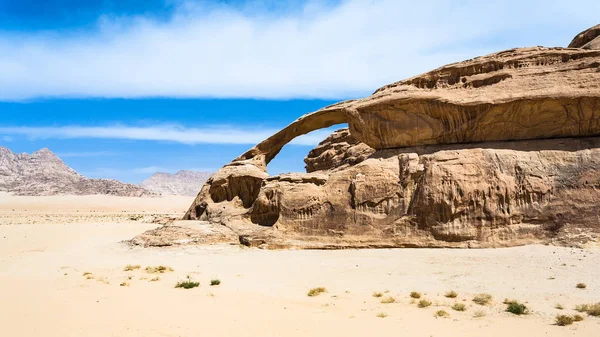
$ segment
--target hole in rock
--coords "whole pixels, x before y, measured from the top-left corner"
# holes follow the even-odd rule
[[[347,128],[348,124],[337,124],[330,127],[316,130],[296,138],[284,146],[278,155],[268,164],[267,169],[268,173],[272,176],[284,173],[306,172],[304,160],[308,153],[335,131],[343,128]]]

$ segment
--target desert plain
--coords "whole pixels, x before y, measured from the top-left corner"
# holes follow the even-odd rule
[[[145,198],[102,196],[68,196],[26,197],[1,194],[0,199],[0,324],[3,336],[247,336],[599,336],[600,318],[575,311],[577,305],[599,302],[600,298],[600,249],[592,246],[586,249],[539,245],[495,249],[284,250],[265,250],[235,245],[186,246],[155,248],[130,247],[125,241],[144,231],[159,226],[152,220],[168,217],[180,217],[192,200],[188,197],[167,197]],[[505,299],[515,300],[528,306],[529,314],[518,316],[506,311]],[[584,320],[568,326],[556,326],[555,317],[560,314],[569,315],[581,314]],[[492,295],[489,305],[478,305],[472,300],[479,293]],[[201,284],[193,289],[175,288],[176,283],[188,279]],[[162,265],[169,268],[163,273],[151,273],[145,269]],[[314,296],[306,296],[311,288],[323,287],[327,291]],[[452,310],[456,303],[465,304],[465,311]],[[429,307],[419,308],[422,299],[432,302]],[[444,296],[451,290],[457,294],[456,299]],[[421,293],[421,299],[410,298],[411,292]],[[446,311],[448,317],[436,317],[437,311]],[[585,289],[576,288],[577,283],[585,283]],[[211,280],[219,280],[221,284],[211,286]]]

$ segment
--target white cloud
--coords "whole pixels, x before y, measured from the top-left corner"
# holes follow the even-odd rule
[[[243,129],[230,126],[215,126],[203,128],[186,128],[181,126],[169,125],[143,126],[145,127],[117,125],[115,126],[78,126],[46,127],[28,127],[24,126],[12,127],[0,127],[0,135],[15,136],[24,136],[30,139],[110,139],[156,141],[166,141],[187,144],[247,144],[254,145],[264,140],[279,130],[273,129],[256,128],[252,129]],[[333,128],[318,130],[294,139],[290,144],[299,145],[316,145],[330,134]],[[103,155],[108,153],[67,153],[67,156]]]
[[[167,22],[159,22],[141,17],[103,17],[94,32],[0,33],[0,100],[15,100],[39,97],[137,97],[158,96],[181,97],[247,97],[270,98],[305,97],[348,97],[366,94],[382,85],[455,61],[504,48],[522,45],[567,45],[571,37],[596,22],[600,4],[597,0],[573,1],[510,0],[504,1],[451,1],[347,0],[336,6],[320,5],[320,1],[312,1],[300,9],[284,13],[258,9],[187,3]]]

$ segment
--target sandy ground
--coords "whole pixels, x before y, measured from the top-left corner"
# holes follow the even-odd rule
[[[235,246],[186,247],[162,249],[131,248],[119,242],[157,225],[117,215],[126,214],[180,214],[190,204],[189,198],[42,197],[34,198],[2,195],[0,199],[0,330],[2,336],[262,336],[600,336],[600,319],[585,315],[585,320],[568,327],[554,326],[554,318],[558,313],[575,314],[574,305],[600,301],[600,251],[540,246],[487,250],[440,250],[420,249],[316,251],[266,251]],[[504,297],[522,301],[533,311],[521,317],[505,312]],[[434,304],[421,310],[409,297],[410,291],[419,291]],[[148,274],[143,268],[157,265],[171,266],[175,271],[158,275],[161,280],[150,282],[157,274]],[[483,307],[471,302],[473,295],[484,292],[493,295],[493,305]],[[189,276],[201,285],[193,289],[175,289],[173,285]],[[380,298],[372,297],[373,291],[396,298],[396,303],[382,304]],[[316,297],[307,297],[307,291],[314,287],[325,287],[328,291]],[[449,307],[456,302],[467,304],[466,312],[455,312]],[[451,318],[434,318],[437,310],[446,310]],[[444,298],[444,292],[454,290],[459,294],[457,299]],[[127,264],[142,265],[140,270],[123,271]],[[485,311],[486,317],[473,318],[476,311]],[[219,286],[210,286],[210,279],[222,280]],[[580,281],[588,284],[584,290],[574,287]],[[554,309],[560,302],[566,310]],[[386,318],[376,316],[385,312]]]

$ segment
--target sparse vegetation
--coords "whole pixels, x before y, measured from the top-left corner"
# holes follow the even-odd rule
[[[418,307],[421,308],[425,308],[431,306],[432,302],[428,300],[424,299],[423,299],[418,302]]]
[[[90,280],[95,278],[93,275],[88,273],[86,276],[86,279]]]
[[[479,310],[475,311],[475,312],[473,317],[477,318],[481,318],[486,316],[486,312],[482,310]]]
[[[175,270],[172,268],[167,266],[159,265],[161,266],[157,266],[151,267],[153,266],[149,266],[144,270],[148,273],[152,274],[161,273],[172,272]]]
[[[529,313],[529,309],[523,304],[516,301],[515,301],[508,303],[506,311],[516,315],[525,315]]]
[[[458,295],[458,293],[452,290],[452,291],[447,292],[444,296],[448,298],[456,298]]]
[[[124,287],[128,287],[130,284],[127,282],[123,282],[119,284],[121,285],[120,286]]]
[[[588,315],[597,317],[600,316],[600,302],[598,303],[589,305],[588,309],[587,311]]]
[[[377,317],[380,318],[385,318],[389,316],[385,313],[381,312],[377,314]]]
[[[322,293],[323,293],[327,292],[326,288],[322,287],[318,287],[316,288],[310,289],[307,295],[307,296],[312,297],[314,297],[319,295]]]
[[[414,299],[420,299],[421,297],[421,293],[413,291],[413,292],[410,293],[410,297]]]
[[[160,281],[160,277],[158,276],[155,277],[149,280],[151,282],[155,282]]]
[[[445,318],[450,316],[449,313],[443,310],[439,310],[435,313],[435,317],[440,318]]]
[[[125,265],[124,271],[131,271],[136,270],[141,268],[141,266],[139,265],[127,265],[126,267]]]
[[[381,298],[383,295],[383,293],[379,292],[375,292],[371,295],[376,298]]]
[[[577,314],[573,316],[573,319],[575,322],[579,322],[584,320],[584,317],[578,314]]]
[[[587,304],[577,305],[575,309],[576,310],[580,312],[584,312],[591,316],[595,316],[596,317],[600,316],[600,302],[593,304]]]
[[[180,288],[189,289],[197,287],[199,287],[200,283],[198,282],[194,282],[189,275],[188,275],[186,280],[178,282],[175,286],[175,288]]]
[[[556,324],[559,326],[563,326],[572,325],[574,321],[572,317],[567,315],[557,315],[556,318]]]
[[[455,303],[452,307],[453,310],[458,311],[466,311],[466,305],[462,303]]]
[[[212,281],[211,279],[210,285],[213,286],[217,286],[221,284],[221,281],[218,279],[213,279]]]
[[[587,286],[585,283],[578,283],[576,286],[576,288],[580,289],[584,289],[588,287]]]
[[[81,275],[85,276],[92,275],[92,273],[90,272],[85,272]]]
[[[386,304],[390,304],[396,302],[396,299],[393,297],[389,296],[387,297],[382,299],[381,302],[381,303]]]
[[[558,303],[553,307],[556,309],[560,310],[564,310],[564,306]]]
[[[482,293],[477,295],[473,298],[473,302],[479,305],[483,305],[482,306],[490,304],[492,297],[490,294],[484,293]]]

